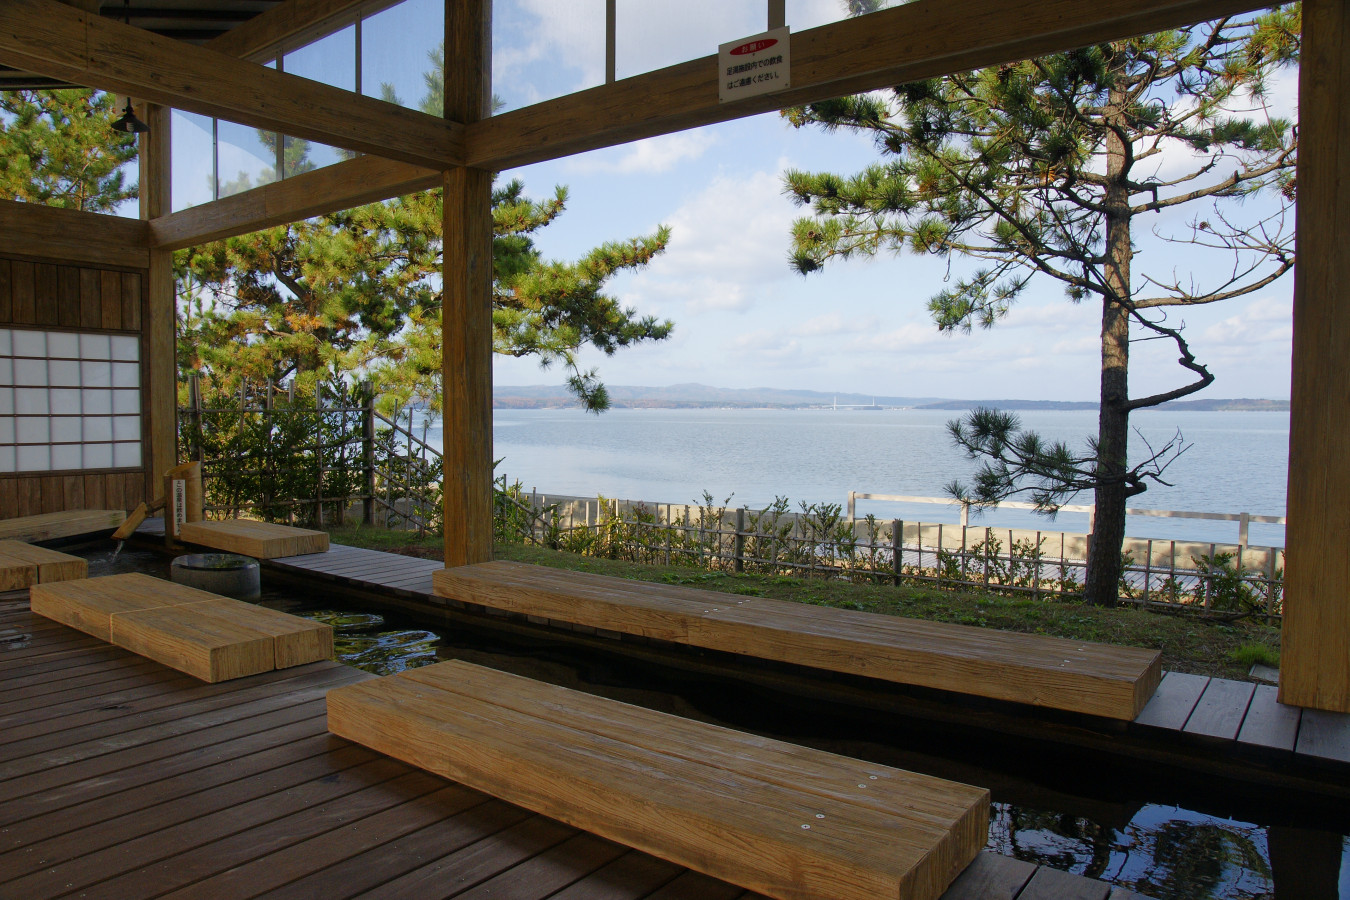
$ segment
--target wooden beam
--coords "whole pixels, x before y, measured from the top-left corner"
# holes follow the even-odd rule
[[[99,267],[144,269],[148,264],[149,229],[146,222],[122,217],[47,206],[42,204],[0,200],[0,252],[17,255]]]
[[[1117,3],[1151,19],[1120,12],[1106,24],[1023,34],[1004,22],[1002,40],[984,43],[952,20],[955,12],[923,1],[794,35],[793,91],[741,103],[722,105],[717,102],[715,56],[685,63],[467,125],[468,153],[474,165],[495,170],[820,99],[1017,57],[1037,42],[1035,53],[1066,49],[1070,34],[1081,43],[1139,31],[1142,22],[1178,24],[1253,6],[1255,0],[1154,0],[1141,6]],[[429,172],[356,160],[304,175],[273,184],[175,214],[172,221],[153,223],[154,239],[159,246],[181,247],[432,187],[440,179]],[[295,0],[275,8],[278,24],[260,35],[285,34],[308,14],[337,16],[353,7],[353,0]],[[928,47],[949,29],[966,36],[964,55],[936,54]],[[914,9],[924,14],[922,34],[901,48],[911,59],[897,63],[898,36],[919,27]],[[215,41],[210,45],[248,54],[268,39],[259,37],[229,45]],[[987,17],[997,18],[999,7],[981,1]],[[852,41],[863,41],[859,47],[845,51]],[[1081,20],[1078,4],[1068,7]]]
[[[177,464],[177,419],[176,290],[172,250],[153,249],[148,252],[148,270],[145,282],[145,303],[142,315],[144,370],[147,374],[144,389],[144,409],[146,413],[144,450],[146,475],[143,500],[148,503],[157,499],[166,473]],[[157,218],[171,209],[171,109],[160,105],[144,104],[138,113],[152,130],[139,136],[141,216],[148,220]]]
[[[422,113],[164,37],[97,16],[92,16],[51,0],[7,0],[0,8],[0,58],[20,68],[235,122],[433,168],[441,168],[462,162],[462,126]]]
[[[1282,703],[1349,713],[1350,709],[1350,545],[1350,394],[1350,315],[1350,174],[1350,65],[1344,50],[1350,43],[1350,14],[1344,0],[1306,0],[1303,6],[1303,55],[1300,67],[1300,150],[1298,170],[1299,201],[1296,214],[1298,264],[1295,271],[1286,573],[1279,698]]]
[[[150,222],[150,239],[155,247],[174,250],[360,205],[440,186],[443,174],[439,171],[371,156],[361,156],[158,218]]]
[[[791,90],[726,104],[718,103],[718,57],[710,56],[502,114],[468,126],[465,164],[499,170],[796,105],[1164,29],[1267,6],[1263,0],[987,0],[920,0],[792,35]]]
[[[257,61],[268,59],[284,48],[289,49],[317,39],[357,18],[391,5],[399,0],[287,0],[235,27],[205,44],[211,49],[237,58]]]
[[[493,342],[492,319],[493,231],[491,208],[492,172],[483,169],[459,167],[444,173],[442,348],[442,389],[445,444],[443,459],[444,556],[447,567],[490,561],[493,553],[492,440],[492,380]],[[446,0],[447,89],[443,97],[446,117],[473,123],[490,114],[490,74],[491,0]]]

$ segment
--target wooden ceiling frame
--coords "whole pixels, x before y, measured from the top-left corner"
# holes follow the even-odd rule
[[[1114,39],[1261,8],[1261,0],[1101,0],[1088,5],[1076,0],[919,0],[913,3],[793,34],[792,89],[728,105],[718,102],[717,56],[705,57],[494,116],[464,127],[465,164],[495,171],[805,103]],[[358,158],[183,211],[152,222],[153,238],[167,248],[179,248],[424,189],[438,183],[434,171],[382,166]],[[321,26],[305,20],[305,11],[331,23],[361,5],[357,0],[291,0],[213,43],[243,55],[261,53],[303,34],[317,34]]]
[[[443,119],[179,41],[84,12],[53,0],[6,0],[0,7],[0,59],[15,67],[155,103],[430,168],[449,168],[463,163],[463,126]]]

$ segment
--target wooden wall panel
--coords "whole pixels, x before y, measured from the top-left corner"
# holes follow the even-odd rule
[[[0,259],[0,322],[8,322],[12,320],[13,310],[12,300],[13,296],[12,289],[11,262],[6,259]]]
[[[0,327],[8,326],[66,330],[141,333],[147,284],[143,271],[99,268],[70,261],[4,256],[0,258]],[[75,509],[130,508],[143,499],[147,479],[143,468],[77,473],[0,473],[0,519]],[[148,464],[151,449],[143,438],[141,459]],[[146,352],[142,334],[143,358]]]
[[[144,296],[144,279],[141,272],[103,269],[10,257],[0,257],[0,325],[77,330],[102,330],[136,332],[141,330]]]
[[[57,314],[58,312],[58,326],[69,328],[78,328],[80,321],[80,269],[74,266],[58,266]]]
[[[17,324],[35,324],[35,299],[34,264],[29,261],[12,261],[12,323]]]
[[[98,329],[101,325],[101,272],[95,269],[84,267],[79,269],[80,275],[80,328],[85,329]]]
[[[122,311],[122,289],[121,274],[114,271],[103,271],[101,275],[101,310],[100,327],[104,329],[116,329],[121,327]]]
[[[40,263],[35,266],[34,288],[35,294],[33,320],[35,324],[45,327],[51,327],[59,325],[57,297],[59,288],[58,267],[50,263]]]
[[[142,308],[144,301],[143,280],[140,275],[132,273],[123,273],[121,280],[121,295],[123,299],[121,307],[121,328],[130,331],[141,331],[141,324]]]

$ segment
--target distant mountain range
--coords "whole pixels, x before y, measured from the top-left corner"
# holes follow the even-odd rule
[[[982,406],[1008,410],[1092,410],[1098,408],[1095,402],[1025,400],[956,400],[932,397],[910,397],[769,388],[731,389],[691,383],[660,387],[608,385],[612,407],[617,408],[831,408],[901,408],[961,410]],[[574,407],[578,403],[563,385],[497,386],[494,390],[494,407],[500,409],[534,409]],[[1206,399],[1172,402],[1161,405],[1161,409],[1201,411],[1281,411],[1290,409],[1288,401],[1257,399]]]

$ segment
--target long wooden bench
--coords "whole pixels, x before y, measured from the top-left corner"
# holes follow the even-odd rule
[[[434,572],[434,593],[459,601],[591,627],[901,683],[1130,721],[1141,712],[1162,678],[1160,652],[843,610],[498,561]]]
[[[327,696],[329,731],[386,754],[594,833],[741,886],[786,900],[827,897],[833,900],[935,900],[982,849],[987,839],[990,794],[985,790],[696,722],[453,660],[333,690]]]
[[[128,573],[90,579],[35,585],[29,590],[31,611],[82,631],[100,639],[212,683],[311,662],[333,658],[332,628],[328,625],[137,573]]]
[[[229,520],[188,522],[180,525],[179,536],[183,542],[260,559],[270,559],[326,552],[329,547],[328,535],[323,532],[253,520],[233,519]]]

